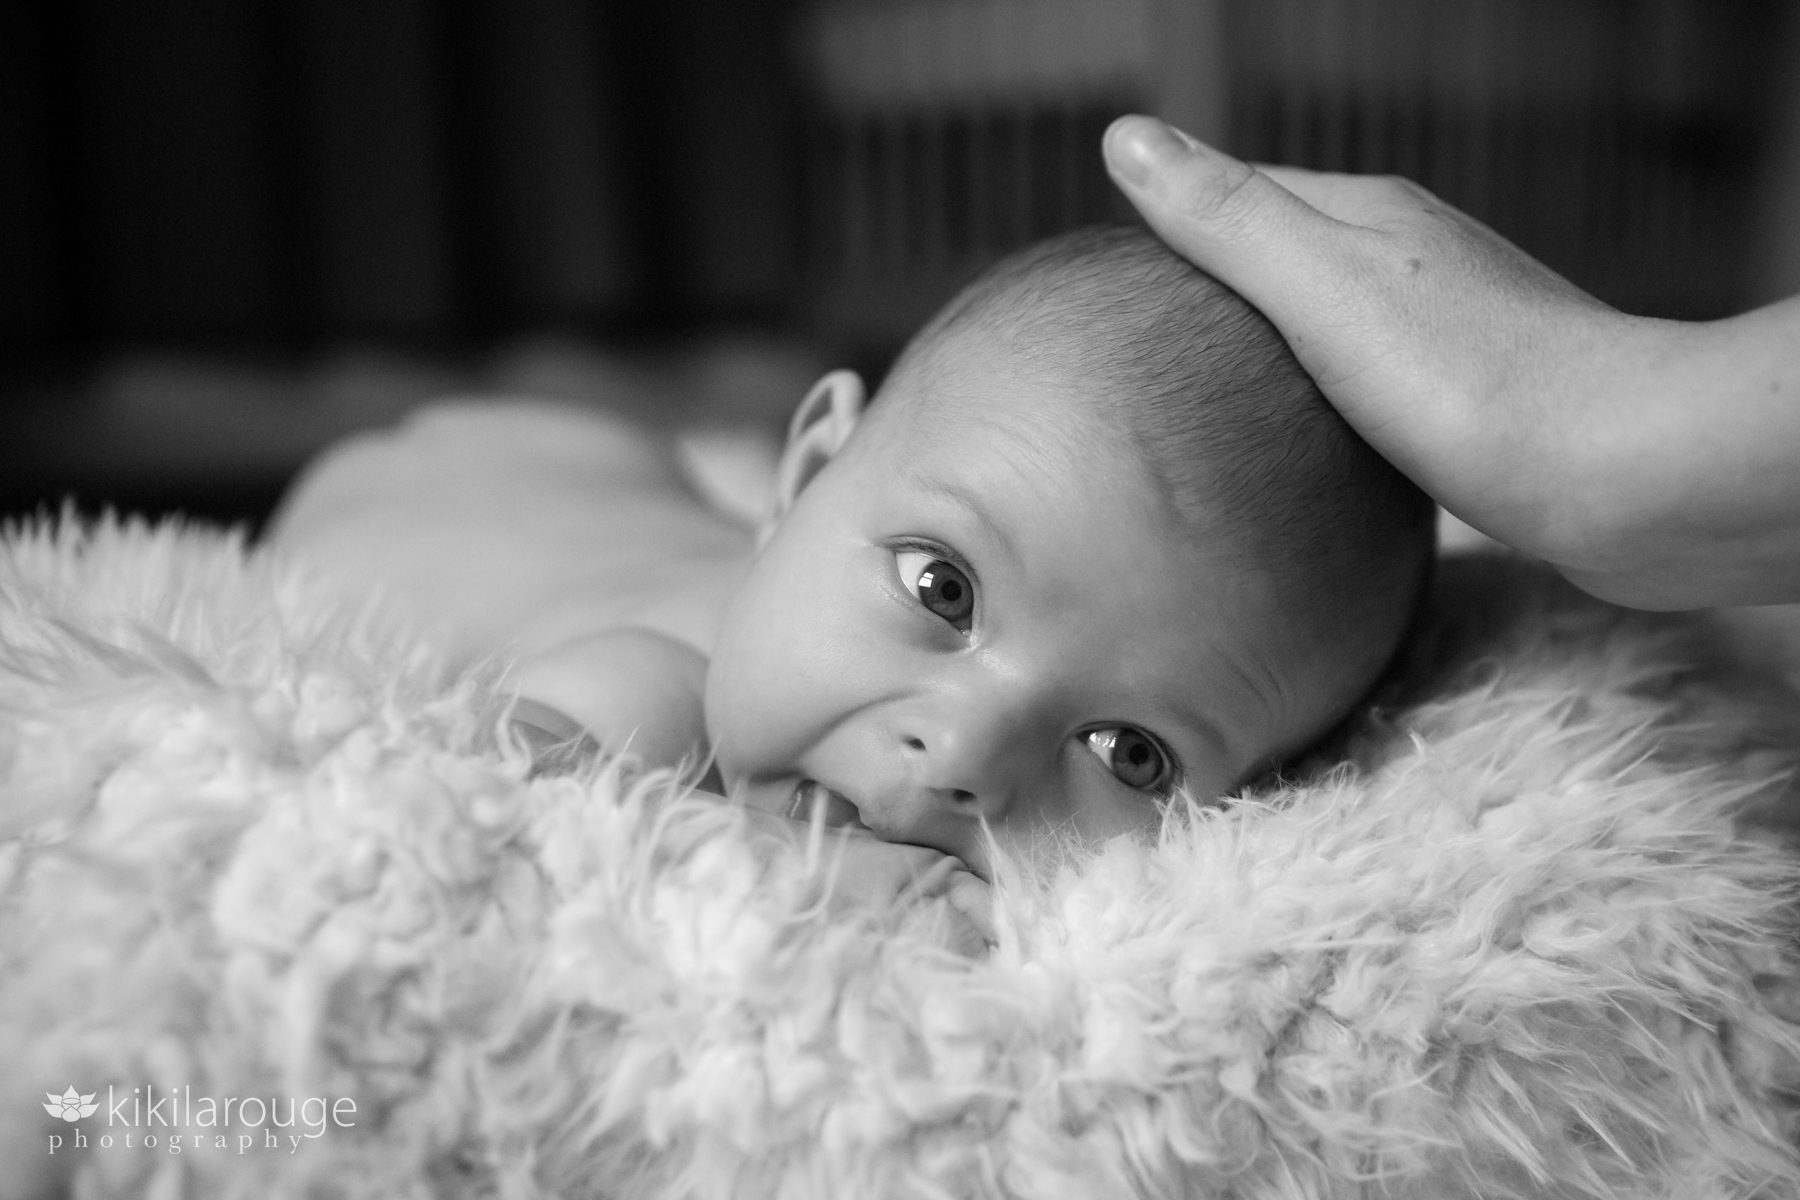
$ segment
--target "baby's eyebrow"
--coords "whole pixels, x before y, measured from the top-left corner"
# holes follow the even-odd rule
[[[1017,547],[1007,532],[982,503],[979,494],[956,481],[948,480],[918,469],[908,469],[903,473],[906,480],[920,489],[963,510],[967,516],[986,531],[1007,557],[1016,563],[1019,558]]]

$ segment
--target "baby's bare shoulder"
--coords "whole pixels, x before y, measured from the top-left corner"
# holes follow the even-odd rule
[[[621,418],[568,406],[531,402],[452,400],[421,407],[395,426],[361,431],[328,447],[303,468],[272,521],[273,538],[290,543],[305,541],[340,521],[430,521],[436,516],[488,510],[518,514],[583,497],[626,492],[655,493],[680,489],[680,475],[670,441]]]
[[[623,487],[680,483],[680,473],[670,436],[608,411],[569,404],[527,400],[446,400],[418,409],[398,426],[375,435],[375,442],[387,455],[415,459],[437,470],[455,467],[483,474],[504,473],[522,465],[541,476],[565,474],[591,486]]]

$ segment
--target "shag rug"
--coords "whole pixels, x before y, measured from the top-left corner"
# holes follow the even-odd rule
[[[225,531],[65,519],[11,529],[0,544],[0,1191],[87,1196],[906,1197],[1789,1197],[1800,1194],[1793,1081],[1800,1038],[1767,998],[1796,968],[1791,940],[1799,871],[1776,829],[1799,746],[1792,699],[1726,673],[1696,623],[1626,615],[1574,597],[1512,562],[1450,565],[1435,623],[1388,694],[1313,768],[1223,805],[1173,811],[1157,845],[1121,840],[1000,889],[1001,943],[979,960],[941,950],[928,917],[826,906],[830,844],[747,834],[738,811],[619,761],[539,774],[508,728],[503,666],[457,673],[377,611],[349,608]]]

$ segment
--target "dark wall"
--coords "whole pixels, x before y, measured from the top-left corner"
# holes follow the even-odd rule
[[[1241,156],[1326,169],[1400,173],[1419,179],[1611,304],[1664,317],[1713,317],[1766,297],[1799,263],[1800,4],[1787,0],[963,0],[30,0],[0,7],[0,513],[23,511],[73,491],[87,502],[258,516],[318,444],[443,389],[509,387],[476,370],[525,335],[560,334],[613,370],[625,352],[677,355],[714,330],[771,333],[872,374],[973,269],[1031,238],[1128,211],[1103,173],[1098,137],[1116,113],[1189,96],[1188,118]],[[1127,71],[1083,82],[1098,54],[1092,35],[1135,11],[1148,48]],[[413,356],[409,364],[333,365],[369,347]],[[1785,82],[1788,125],[1772,121]]]
[[[671,327],[742,313],[779,315],[789,289],[792,92],[782,48],[784,3],[732,0],[584,3],[579,0],[179,0],[155,4],[66,1],[6,6],[0,20],[0,162],[0,345],[13,363],[127,341],[293,345],[356,334],[450,341],[561,322],[599,330]]]
[[[795,28],[807,14],[881,7],[849,0],[239,0],[38,0],[0,7],[0,351],[9,370],[133,343],[296,349],[370,335],[442,348],[550,326],[600,334],[675,333],[723,320],[850,326],[886,296],[919,294],[881,324],[889,339],[928,309],[944,286],[903,234],[912,191],[999,196],[1010,179],[1046,206],[1068,178],[1083,202],[1059,207],[1057,221],[1115,212],[1093,141],[1113,111],[1155,98],[1111,92],[1103,103],[1031,105],[1006,96],[970,113],[831,115],[797,77]],[[1392,171],[1418,178],[1614,303],[1667,315],[1710,315],[1740,300],[1753,249],[1744,233],[1773,81],[1791,72],[1798,8],[1787,0],[1224,0],[1214,3],[1229,105],[1216,130],[1237,153],[1329,169]],[[883,189],[868,208],[904,262],[836,262],[846,166],[860,161]],[[997,34],[1025,46],[1043,30]],[[1218,59],[1192,47],[1197,70]]]

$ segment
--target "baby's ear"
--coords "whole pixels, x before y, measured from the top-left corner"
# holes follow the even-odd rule
[[[861,417],[866,404],[865,387],[854,371],[838,370],[823,377],[800,403],[790,422],[786,445],[779,463],[776,482],[775,517],[783,516],[818,471],[842,448]]]

